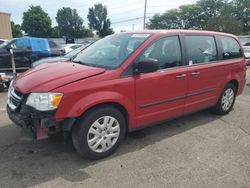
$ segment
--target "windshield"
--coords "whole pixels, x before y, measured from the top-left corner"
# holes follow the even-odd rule
[[[101,67],[109,69],[113,69],[119,67],[128,56],[133,52],[149,37],[150,37],[150,34],[132,34],[124,33],[122,34],[110,35],[96,42],[77,55],[74,61],[77,62],[87,65],[92,66]]]
[[[85,48],[87,47],[84,45],[80,47],[79,47],[74,50],[71,51],[64,55],[65,58],[73,59],[77,54]]]

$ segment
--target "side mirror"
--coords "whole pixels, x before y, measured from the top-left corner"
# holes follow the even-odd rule
[[[135,69],[135,73],[137,74],[144,73],[148,73],[157,71],[159,68],[159,63],[157,59],[144,59],[146,60],[139,61]]]

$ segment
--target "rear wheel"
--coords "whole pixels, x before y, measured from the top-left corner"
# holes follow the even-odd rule
[[[114,107],[110,106],[100,106],[89,111],[79,119],[76,126],[73,129],[72,134],[72,138],[73,144],[75,148],[79,153],[85,157],[92,159],[99,159],[104,157],[113,153],[118,146],[119,146],[125,135],[126,126],[126,122],[124,117],[122,113]]]
[[[217,114],[222,115],[228,114],[232,109],[235,101],[236,95],[236,88],[234,84],[230,83],[226,85],[216,105],[212,110]]]

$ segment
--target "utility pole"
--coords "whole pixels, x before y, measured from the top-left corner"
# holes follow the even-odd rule
[[[147,4],[147,0],[145,0],[144,13],[143,27],[143,30],[145,30],[146,20],[146,12]]]

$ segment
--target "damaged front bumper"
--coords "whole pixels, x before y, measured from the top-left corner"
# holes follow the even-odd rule
[[[55,117],[56,110],[43,112],[37,110],[33,108],[26,105],[26,101],[28,96],[22,94],[14,89],[10,90],[9,90],[8,94],[7,111],[9,118],[17,125],[23,128],[29,129],[32,131],[34,139],[40,140],[48,137],[49,135],[57,133],[62,131],[66,132],[70,132],[72,127],[75,122],[75,118],[65,118],[67,119],[56,120]]]
[[[10,119],[17,125],[23,128],[29,129],[32,131],[34,140],[35,139],[40,140],[48,137],[49,134],[52,134],[61,131],[61,127],[62,121],[56,121],[54,118],[54,113],[56,112],[42,113],[37,111],[27,106],[25,106],[21,105],[19,109],[15,110],[12,110],[7,104],[7,112]]]

